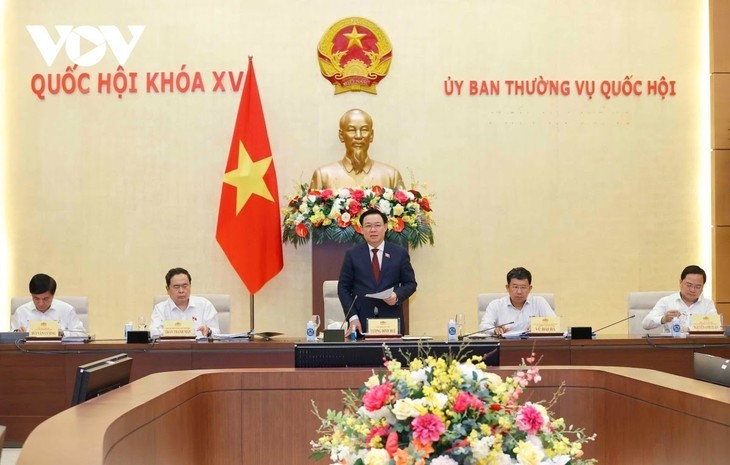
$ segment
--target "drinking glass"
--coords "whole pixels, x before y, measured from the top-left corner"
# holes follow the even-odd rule
[[[140,315],[137,320],[139,330],[143,331],[147,329],[147,320],[145,315]]]
[[[456,323],[457,331],[458,335],[461,336],[463,335],[463,328],[465,325],[465,315],[460,313],[456,314],[455,323]]]
[[[318,314],[314,314],[311,316],[311,320],[315,325],[315,332],[317,332],[321,324],[320,317]]]

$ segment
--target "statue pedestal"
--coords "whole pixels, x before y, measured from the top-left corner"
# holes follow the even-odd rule
[[[329,280],[338,280],[340,271],[345,253],[354,244],[348,243],[340,243],[329,241],[320,244],[312,243],[312,314],[318,314],[323,326],[319,329],[325,328],[326,324],[324,316],[323,282]],[[409,331],[409,310],[408,301],[403,303],[404,323],[406,335]]]

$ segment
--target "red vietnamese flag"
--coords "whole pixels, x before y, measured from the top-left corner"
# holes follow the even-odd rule
[[[251,57],[249,58],[248,68],[233,134],[221,192],[216,238],[232,265],[251,294],[255,294],[283,268],[283,259],[280,220],[280,210],[276,174],[266,128],[264,116]]]

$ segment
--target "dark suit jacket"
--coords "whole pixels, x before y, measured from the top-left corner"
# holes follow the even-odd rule
[[[379,280],[375,282],[372,266],[372,256],[366,243],[354,246],[346,252],[339,278],[338,287],[338,295],[345,313],[349,308],[357,294],[357,299],[348,318],[356,314],[359,318],[364,332],[368,332],[367,323],[367,318],[400,318],[400,333],[404,334],[404,327],[402,303],[410,297],[416,290],[417,285],[414,271],[411,265],[408,251],[402,247],[385,241]],[[383,300],[363,297],[367,294],[380,292],[393,287],[398,299],[397,303],[392,306],[386,304]],[[375,310],[376,306],[379,312],[376,317]]]

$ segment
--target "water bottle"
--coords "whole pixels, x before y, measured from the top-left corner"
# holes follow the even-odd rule
[[[316,333],[315,335],[316,328],[315,323],[311,320],[307,322],[306,329],[306,341],[309,342],[315,342],[316,338]]]
[[[681,336],[681,325],[679,319],[676,317],[674,317],[671,322],[670,327],[672,337],[676,338],[680,338]]]
[[[457,330],[456,323],[454,319],[450,319],[448,323],[448,331],[447,338],[448,342],[453,342],[457,341]]]

